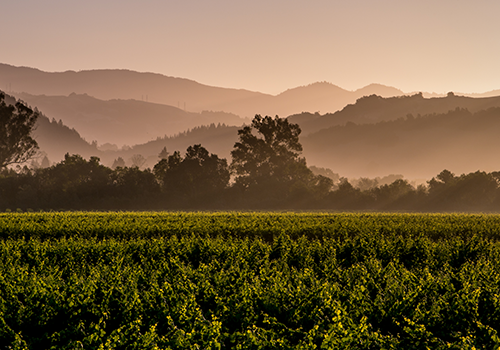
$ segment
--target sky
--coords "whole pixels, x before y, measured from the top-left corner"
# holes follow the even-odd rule
[[[140,0],[85,0],[2,0],[0,15],[0,62],[16,66],[26,66],[52,72],[118,68],[190,79],[206,85],[244,89],[274,94],[299,86],[325,81],[353,91],[374,82],[395,87],[409,93],[418,91],[442,93],[449,92],[478,93],[500,89],[500,0],[302,0]]]

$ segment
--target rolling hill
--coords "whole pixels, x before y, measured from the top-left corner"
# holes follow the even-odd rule
[[[240,90],[209,87],[192,81],[152,74],[117,70],[55,73],[47,73],[28,68],[14,67],[0,64],[0,84],[11,87],[2,71],[13,73],[7,79],[17,79],[11,88],[28,92],[16,94],[45,113],[49,117],[42,120],[50,130],[40,126],[37,130],[38,138],[53,162],[67,152],[80,154],[86,157],[97,154],[108,167],[118,156],[127,160],[135,154],[140,154],[149,160],[147,166],[153,167],[158,160],[158,154],[164,146],[171,152],[178,150],[183,153],[188,146],[200,143],[211,152],[228,159],[237,136],[237,131],[243,120],[239,116],[258,108],[262,110],[307,111],[290,115],[290,121],[299,124],[303,131],[301,139],[308,164],[331,169],[344,177],[376,177],[396,173],[411,179],[430,178],[445,168],[457,174],[479,170],[489,171],[500,170],[497,153],[500,148],[500,96],[468,97],[451,93],[443,97],[426,98],[424,94],[405,95],[397,89],[374,84],[355,91],[347,91],[329,83],[317,83],[288,90],[276,96]],[[188,112],[168,104],[169,99],[178,99],[183,108],[182,96],[199,101],[200,112]],[[100,150],[80,137],[79,131],[88,140],[135,145],[118,150]],[[139,91],[134,90],[138,85],[151,87],[166,94],[148,95],[149,101],[141,101],[128,96]],[[337,112],[320,114],[321,109],[348,101],[346,105],[334,107]],[[203,112],[203,110],[223,110],[227,112]],[[67,141],[62,135],[62,129],[69,136]],[[376,91],[382,91],[385,97],[376,95]],[[157,103],[152,97],[165,99]],[[256,112],[269,115],[276,113]],[[49,118],[62,119],[57,122]]]
[[[201,125],[222,124],[240,126],[251,121],[229,113],[204,111],[200,113],[187,112],[175,107],[143,101],[131,100],[113,100],[105,101],[97,99],[86,94],[77,94],[73,93],[67,96],[32,95],[25,93],[15,95],[30,105],[35,106],[46,114],[77,130],[83,138],[89,141],[96,141],[101,145],[105,143],[115,144],[119,146],[128,145],[142,144],[155,139],[160,136],[172,136]]]
[[[324,113],[336,111],[366,95],[375,94],[385,97],[403,95],[400,90],[377,84],[373,84],[355,91],[348,91],[329,83],[317,83],[288,90],[276,96],[246,90],[215,87],[204,85],[191,80],[171,77],[152,73],[143,73],[125,70],[103,70],[55,72],[45,72],[32,68],[14,66],[0,63],[0,87],[6,87],[18,94],[23,92],[33,95],[67,96],[73,93],[80,94],[87,94],[101,100],[111,100],[116,99],[127,100],[131,99],[173,106],[193,112],[212,111],[222,111],[235,114],[241,117],[252,118],[257,114],[283,117],[305,111],[314,112],[319,111]]]
[[[404,118],[410,114],[414,116],[423,115],[434,113],[444,113],[457,108],[462,108],[475,112],[493,107],[500,107],[500,96],[479,98],[460,96],[450,93],[446,97],[425,98],[420,94],[400,96],[387,98],[375,95],[366,96],[359,99],[353,104],[348,105],[338,112],[321,115],[318,113],[304,113],[292,115],[288,117],[289,121],[299,124],[302,130],[302,134],[305,136],[333,126],[343,125],[349,122],[359,124],[370,124],[385,121],[395,120],[399,118]]]
[[[494,107],[487,110],[478,111],[474,113],[460,108],[444,113],[402,118],[370,124],[358,124],[350,123],[321,130],[300,138],[304,149],[303,153],[309,164],[329,168],[345,177],[373,177],[391,174],[403,174],[406,178],[417,179],[429,179],[446,168],[457,175],[477,171],[500,171],[500,158],[498,154],[500,149],[500,107]]]
[[[61,120],[57,121],[53,118],[49,119],[43,111],[39,111],[39,117],[35,126],[32,136],[37,142],[39,147],[39,153],[35,159],[40,162],[42,157],[46,155],[51,162],[57,162],[63,159],[66,153],[75,154],[79,154],[86,158],[93,156],[102,156],[102,152],[98,150],[95,144],[92,144],[83,139],[76,130],[65,125]],[[15,97],[5,93],[5,103],[8,105],[13,105],[18,101]]]
[[[420,96],[411,96],[398,99],[377,97],[377,101],[383,105],[376,114],[377,118],[371,120],[362,115],[355,114],[351,109],[362,111],[365,103],[374,97],[359,100],[356,105],[345,110],[347,123],[323,129],[317,132],[301,135],[304,156],[308,164],[330,169],[336,173],[349,178],[370,177],[380,177],[392,174],[401,174],[410,179],[429,179],[445,169],[458,174],[480,170],[493,171],[500,169],[500,158],[497,153],[500,148],[500,106],[490,107],[499,98],[486,98],[482,99],[460,98],[451,95],[444,98],[424,99]],[[182,154],[189,145],[200,143],[211,152],[230,160],[230,153],[237,138],[237,127],[217,126],[213,125],[209,127],[199,127],[175,137],[161,138],[142,145],[137,145],[128,151],[114,154],[125,159],[133,154],[141,154],[150,159],[150,165],[157,161],[157,155],[164,146],[171,152],[179,150]],[[413,114],[414,100],[423,100],[421,104],[430,103],[438,110],[445,110],[441,113]],[[401,101],[406,101],[408,110],[402,107]],[[459,106],[465,103],[471,110]],[[419,111],[424,112],[423,106]]]

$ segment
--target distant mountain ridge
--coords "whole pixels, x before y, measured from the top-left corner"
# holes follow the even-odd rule
[[[0,63],[0,88],[7,87],[12,91],[34,95],[68,96],[72,93],[89,95],[101,100],[124,99],[122,100],[134,99],[174,106],[187,111],[198,112],[206,110],[234,113],[241,117],[253,118],[254,114],[286,116],[304,111],[315,112],[334,112],[365,95],[375,94],[386,97],[402,95],[403,91],[378,84],[372,84],[354,91],[349,91],[329,83],[316,83],[287,90],[277,96],[240,89],[221,88],[204,85],[191,80],[171,77],[153,73],[141,73],[128,70],[93,70],[76,72],[72,71],[49,73],[34,68],[18,67]]]
[[[324,129],[301,138],[305,156],[309,164],[329,168],[345,177],[373,177],[390,174],[402,174],[408,178],[428,180],[446,168],[457,175],[478,171],[500,171],[500,160],[498,153],[500,146],[500,107],[494,107],[474,112],[459,108],[443,113],[414,116],[370,124],[359,124],[349,123]]]
[[[64,124],[74,128],[88,141],[96,140],[99,144],[110,143],[120,146],[142,144],[160,137],[174,135],[201,125],[208,125],[212,123],[240,126],[251,121],[229,113],[205,111],[201,113],[186,112],[176,107],[137,100],[110,100],[106,101],[97,99],[86,94],[77,94],[73,93],[68,96],[60,96],[32,95],[24,93],[14,95],[30,105],[35,106],[49,116],[58,120],[62,120]]]
[[[291,122],[300,124],[302,130],[301,139],[308,164],[329,168],[344,177],[381,176],[398,172],[409,178],[430,178],[445,168],[456,173],[480,170],[491,171],[500,169],[497,154],[500,147],[500,96],[481,97],[489,94],[475,94],[473,98],[450,93],[446,96],[427,98],[426,93],[404,94],[397,89],[377,84],[373,84],[355,91],[348,91],[329,83],[316,83],[287,90],[275,96],[241,90],[210,87],[185,79],[167,77],[157,74],[116,70],[52,73],[0,64],[0,87],[6,86],[15,90],[25,87],[28,93],[15,93],[34,107],[38,107],[49,118],[63,119],[61,124],[42,117],[47,129],[40,127],[37,131],[42,151],[48,150],[50,161],[57,161],[65,152],[78,153],[85,157],[97,154],[108,167],[118,157],[128,158],[135,154],[141,154],[148,159],[148,166],[154,165],[162,148],[183,153],[188,146],[199,143],[211,152],[227,158],[237,138],[237,130],[243,113],[288,116]],[[81,138],[79,129],[65,120],[72,120],[93,125],[84,136],[87,140],[95,140],[95,135],[109,143],[115,137],[134,147],[115,151],[103,151]],[[197,101],[200,111],[221,111],[220,118],[234,122],[233,126],[213,124],[216,112],[205,112],[207,118],[203,118],[203,113],[190,112],[190,98]],[[109,97],[114,94],[133,94],[141,91],[136,86],[146,87],[147,82],[156,82],[152,85],[157,95],[144,93],[140,99],[125,96]],[[173,125],[190,121],[189,131],[172,136]],[[167,100],[179,99],[171,104],[153,101],[158,96]],[[131,132],[120,131],[124,122],[132,124]],[[147,135],[141,142],[132,141],[140,135]],[[109,94],[108,98],[95,96],[101,94]],[[181,98],[186,98],[186,112]],[[64,124],[74,126],[76,130],[72,130]],[[45,87],[47,92],[38,95]],[[122,89],[112,90],[116,85]]]
[[[315,113],[304,113],[292,115],[288,117],[289,121],[299,124],[304,136],[328,128],[348,123],[365,124],[370,124],[385,121],[395,120],[399,118],[405,118],[410,114],[414,116],[436,113],[444,113],[457,108],[467,109],[471,112],[475,112],[488,109],[492,107],[500,107],[500,96],[492,97],[475,98],[456,95],[450,92],[446,97],[424,98],[422,94],[417,94],[410,96],[401,96],[384,98],[376,95],[365,96],[357,100],[356,103],[347,105],[341,110],[334,113],[329,113],[322,115]]]

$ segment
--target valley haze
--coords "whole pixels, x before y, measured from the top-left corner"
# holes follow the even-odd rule
[[[152,167],[158,160],[158,153],[166,146],[169,152],[178,151],[182,153],[191,145],[200,143],[211,152],[230,160],[230,152],[237,139],[237,129],[250,121],[255,114],[285,117],[300,125],[302,130],[301,138],[304,148],[303,155],[309,164],[330,169],[334,172],[349,178],[380,177],[392,174],[400,174],[410,179],[429,179],[445,168],[458,174],[477,170],[496,171],[496,133],[499,129],[496,116],[498,110],[490,110],[485,117],[480,118],[480,111],[500,107],[499,90],[478,94],[466,94],[455,92],[440,94],[421,92],[406,93],[396,88],[374,83],[351,92],[325,81],[289,89],[275,96],[247,90],[212,87],[191,80],[125,70],[103,70],[51,73],[32,68],[0,64],[0,86],[8,87],[7,92],[41,111],[52,131],[42,126],[36,132],[41,148],[52,162],[60,161],[66,152],[80,154],[86,157],[99,156],[104,164],[110,166],[118,156],[128,160],[135,154],[142,154],[147,160],[145,166]]]

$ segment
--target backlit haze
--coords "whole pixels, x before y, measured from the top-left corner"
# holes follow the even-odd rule
[[[394,86],[406,92],[421,91],[443,93],[450,91],[469,93],[500,89],[500,1],[493,0],[483,1],[442,0],[438,1],[365,0],[333,1],[258,0],[250,1],[225,0],[197,1],[118,1],[3,0],[0,15],[1,45],[0,62],[18,66],[27,66],[46,71],[82,70],[116,68],[155,73],[191,79],[207,85],[236,88],[277,94],[287,89],[320,81],[326,81],[351,91],[372,83]]]

